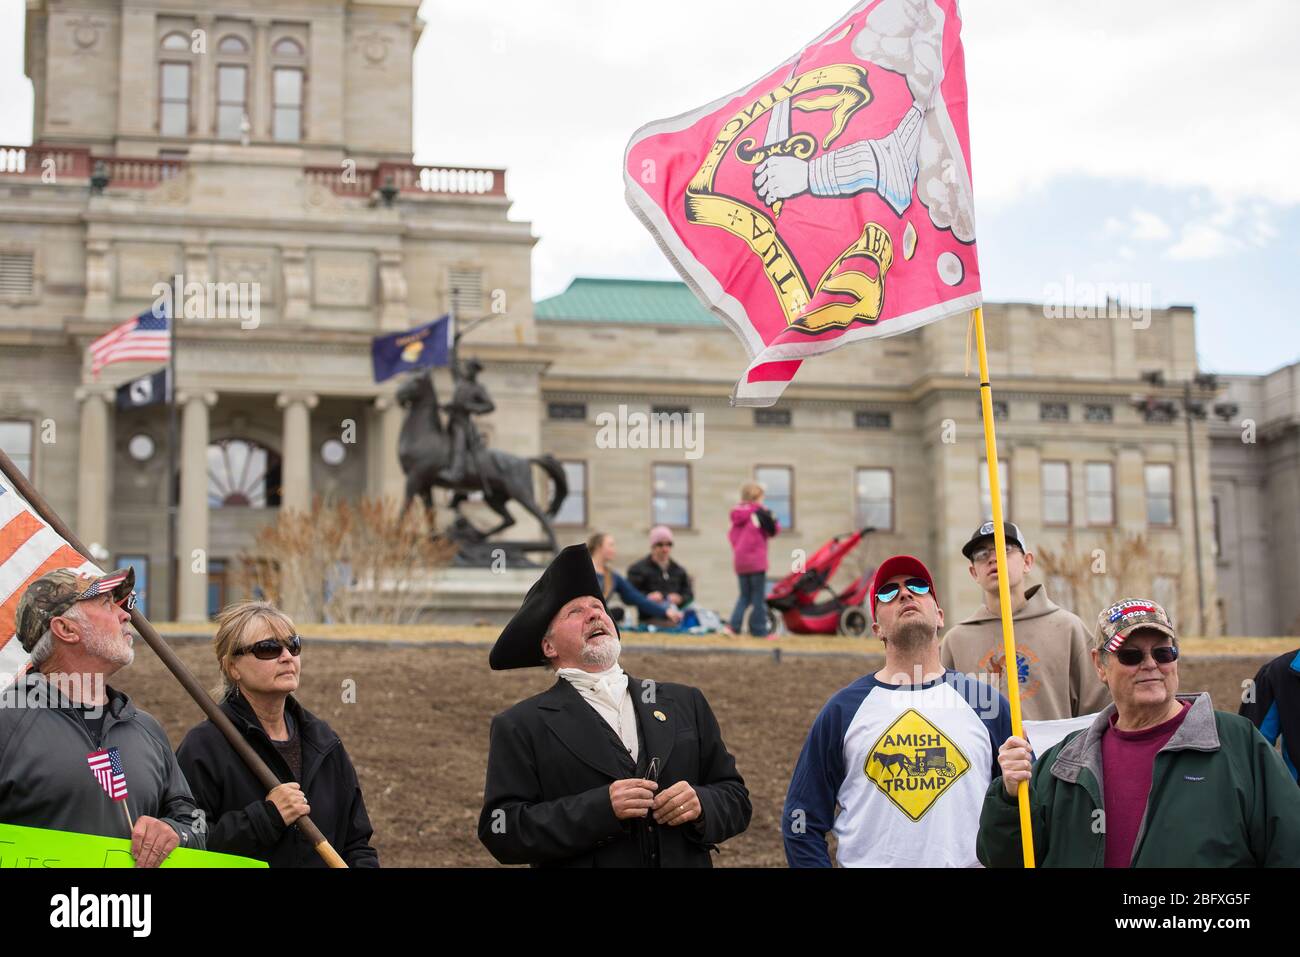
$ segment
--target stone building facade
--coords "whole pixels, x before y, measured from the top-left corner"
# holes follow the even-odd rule
[[[600,529],[616,535],[623,566],[639,557],[654,523],[673,526],[677,557],[695,574],[700,603],[727,612],[736,594],[725,530],[741,483],[759,478],[790,527],[771,546],[773,579],[832,535],[873,524],[861,563],[908,551],[930,563],[952,622],[978,602],[959,548],[988,509],[976,376],[967,373],[965,324],[958,318],[810,361],[773,410],[731,407],[726,399],[745,362],[737,341],[677,283],[579,278],[565,293],[533,304],[530,284],[531,226],[510,218],[504,171],[411,163],[411,55],[422,31],[415,0],[279,0],[255,5],[31,0],[27,8],[26,67],[37,94],[32,146],[0,147],[0,442],[83,539],[144,573],[155,619],[167,616],[174,584],[177,617],[195,622],[236,595],[230,572],[261,526],[316,496],[400,496],[398,381],[372,382],[370,338],[426,322],[454,308],[461,319],[494,314],[466,340],[498,407],[482,424],[492,443],[524,456],[549,451],[566,464],[572,492],[557,525],[566,544]],[[1211,613],[1222,608],[1231,630],[1261,633],[1293,627],[1294,610],[1242,616],[1246,595],[1219,595],[1219,578],[1253,589],[1262,541],[1273,565],[1296,550],[1296,377],[1233,380],[1228,391],[1266,406],[1263,446],[1220,468],[1226,423],[1194,421],[1192,457],[1182,420],[1164,421],[1137,406],[1135,395],[1177,397],[1197,371],[1193,310],[1174,306],[1145,317],[1049,318],[1043,305],[1004,303],[985,308],[1006,509],[1035,545],[1087,554],[1138,533],[1170,560],[1152,572],[1153,588],[1196,631],[1195,511],[1203,544],[1216,540],[1215,501],[1223,522],[1221,552],[1200,567]],[[168,474],[166,407],[117,410],[113,390],[150,367],[123,363],[94,376],[85,352],[90,342],[150,306],[156,283],[180,274],[188,281],[258,289],[257,321],[211,310],[177,311],[178,471]],[[691,417],[700,430],[657,449],[618,439],[618,421],[654,413]],[[173,577],[166,532],[170,481],[178,488],[178,574]],[[1292,531],[1269,524],[1290,502]],[[512,533],[531,540],[538,531],[523,518]],[[437,371],[439,395],[451,395],[445,370]],[[1162,373],[1166,386],[1144,384],[1148,372]],[[1200,508],[1192,505],[1192,459]]]

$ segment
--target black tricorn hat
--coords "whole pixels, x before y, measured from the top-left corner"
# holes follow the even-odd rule
[[[498,638],[490,653],[489,662],[492,670],[504,670],[547,665],[547,659],[542,651],[541,642],[553,618],[564,605],[577,597],[592,596],[604,601],[603,593],[588,550],[584,544],[575,544],[562,549],[528,591],[521,605]]]

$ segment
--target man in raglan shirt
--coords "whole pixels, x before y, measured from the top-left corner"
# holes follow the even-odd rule
[[[833,831],[837,838],[837,859],[840,866],[977,866],[976,838],[983,795],[998,774],[997,750],[1011,734],[1008,702],[990,686],[941,666],[938,635],[944,623],[930,572],[919,559],[895,555],[879,565],[868,595],[874,634],[884,642],[885,666],[834,694],[814,721],[790,783],[783,812],[782,831],[787,860],[791,867],[831,867],[826,834]]]

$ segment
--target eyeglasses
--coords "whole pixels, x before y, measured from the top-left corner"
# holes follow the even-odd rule
[[[929,594],[931,590],[931,584],[922,578],[914,578],[906,580],[903,584],[909,591],[918,596]],[[902,587],[897,583],[892,583],[882,587],[876,594],[877,601],[881,603],[890,603],[899,595]]]
[[[1142,664],[1147,655],[1142,649],[1126,647],[1113,652],[1120,664],[1131,667]],[[1169,664],[1178,659],[1179,655],[1178,647],[1170,646],[1159,646],[1150,650],[1150,656],[1157,664]]]
[[[258,641],[248,646],[239,648],[233,652],[234,657],[251,653],[256,658],[260,660],[274,660],[279,658],[283,650],[287,648],[291,655],[296,657],[300,655],[302,643],[302,637],[295,634],[284,640],[271,638]]]
[[[658,547],[667,548],[673,548],[673,542],[662,542],[656,543],[651,547],[660,548]]]
[[[997,550],[993,547],[984,547],[972,552],[971,559],[972,564],[981,564],[995,556]],[[1006,548],[1009,556],[1012,552],[1021,552],[1018,546],[1008,543]]]

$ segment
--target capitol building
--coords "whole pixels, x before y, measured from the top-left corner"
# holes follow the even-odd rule
[[[725,532],[742,483],[758,479],[786,529],[770,546],[773,579],[831,537],[868,524],[867,561],[906,551],[929,563],[951,623],[979,602],[959,549],[989,510],[976,376],[967,374],[965,323],[956,318],[812,360],[771,409],[731,407],[729,391],[747,362],[735,338],[681,283],[578,276],[564,293],[535,302],[531,289],[532,225],[511,218],[507,172],[412,161],[412,56],[423,27],[416,0],[286,0],[256,4],[27,1],[24,67],[36,94],[31,144],[0,145],[0,444],[69,524],[112,565],[134,565],[153,618],[201,621],[238,595],[236,567],[280,509],[305,509],[315,498],[402,497],[405,480],[395,453],[405,411],[394,400],[401,379],[373,382],[370,340],[455,312],[460,321],[493,315],[461,343],[462,356],[477,356],[496,410],[480,422],[490,444],[527,457],[549,452],[564,465],[570,492],[555,521],[564,545],[600,530],[615,535],[623,568],[643,555],[652,525],[672,527],[675,557],[694,574],[699,604],[729,613],[736,586]],[[1084,552],[1137,535],[1168,560],[1152,572],[1152,588],[1188,633],[1300,634],[1300,364],[1260,376],[1205,377],[1197,366],[1194,308],[1153,309],[1146,324],[1110,317],[1050,318],[1041,303],[988,303],[985,312],[1005,510],[1035,547]],[[93,373],[88,344],[152,304],[157,282],[184,281],[257,290],[257,314],[176,308],[177,471],[170,473],[167,407],[118,408],[116,387],[159,366],[124,362]],[[691,441],[610,441],[609,423],[657,414],[692,421]],[[176,495],[178,567],[168,555],[168,505]],[[535,540],[537,524],[522,514],[511,535]],[[452,384],[442,368],[434,376],[445,402]]]

